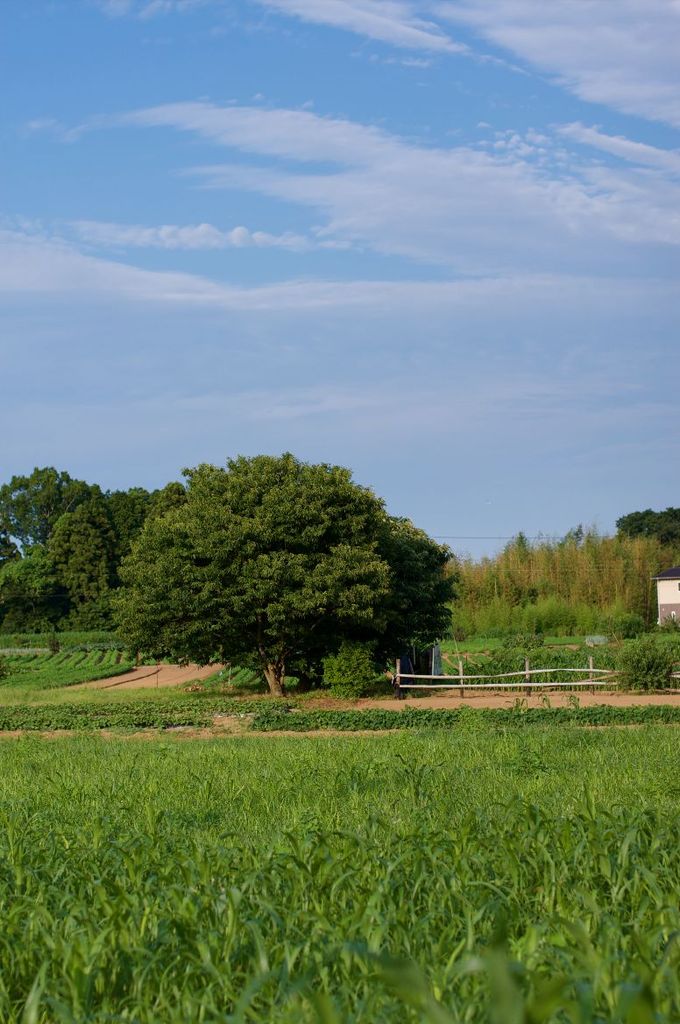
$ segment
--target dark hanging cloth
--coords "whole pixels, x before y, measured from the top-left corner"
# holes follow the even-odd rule
[[[403,654],[398,657],[398,674],[401,676],[405,676],[412,675],[414,672],[413,664],[409,655]]]

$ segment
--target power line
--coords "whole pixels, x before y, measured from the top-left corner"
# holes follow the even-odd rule
[[[436,535],[432,534],[433,539],[468,540],[516,540],[519,534],[501,536],[481,535]],[[521,534],[527,540],[557,540],[562,539],[562,535],[551,535],[545,534],[531,535]]]

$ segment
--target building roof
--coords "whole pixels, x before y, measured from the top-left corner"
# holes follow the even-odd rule
[[[672,580],[676,579],[680,580],[680,566],[676,566],[665,570],[651,578],[655,580]]]

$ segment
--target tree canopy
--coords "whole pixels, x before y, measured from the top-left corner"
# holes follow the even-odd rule
[[[124,586],[117,600],[117,618],[123,638],[132,647],[154,655],[201,662],[257,659],[274,694],[284,693],[285,675],[291,664],[312,663],[335,651],[344,639],[374,639],[386,649],[410,640],[435,639],[448,624],[452,581],[444,573],[448,552],[406,521],[389,518],[380,499],[353,481],[349,470],[325,464],[309,465],[288,454],[278,457],[262,456],[230,460],[225,469],[203,465],[187,472],[186,501],[161,516],[150,517],[120,570]]]
[[[616,522],[616,527],[620,534],[631,537],[648,537],[655,538],[662,544],[676,545],[680,544],[680,508],[669,507],[664,510],[656,512],[650,509],[630,513],[619,518]]]
[[[12,476],[10,482],[0,487],[0,529],[20,543],[23,548],[46,543],[56,522],[63,513],[73,511],[83,502],[88,500],[95,494],[101,494],[100,488],[72,478],[67,472],[60,472],[52,467],[35,468],[29,476]]]
[[[146,520],[182,503],[185,498],[184,486],[176,481],[152,493],[141,487],[133,487],[128,490],[105,491],[98,485],[75,479],[67,472],[43,466],[26,475],[17,475],[0,487],[0,628],[34,630],[49,628],[98,628],[111,626],[110,594],[119,585],[118,567]]]

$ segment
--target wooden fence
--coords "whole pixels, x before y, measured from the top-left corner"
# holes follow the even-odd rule
[[[400,696],[403,690],[449,689],[458,690],[462,697],[466,690],[502,690],[524,689],[528,695],[532,689],[558,688],[562,687],[575,688],[592,688],[617,685],[617,671],[613,669],[596,669],[593,664],[593,658],[589,657],[587,667],[579,668],[554,667],[550,668],[531,668],[529,658],[525,659],[525,670],[485,675],[481,674],[465,674],[463,660],[458,660],[458,675],[430,675],[401,672],[397,662],[393,683],[396,697]],[[534,679],[535,676],[558,673],[569,675],[587,675],[587,678],[543,681]],[[500,682],[491,682],[491,680],[504,680]],[[505,682],[512,679],[521,681]]]

